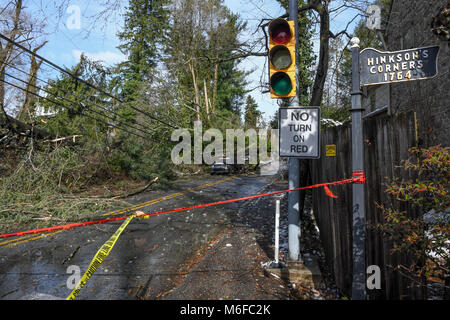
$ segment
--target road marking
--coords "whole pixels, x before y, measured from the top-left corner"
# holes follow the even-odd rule
[[[103,216],[114,215],[118,215],[136,210],[154,204],[177,197],[182,196],[188,193],[204,189],[233,179],[237,177],[228,177],[223,179],[209,183],[196,187],[188,189],[184,191],[165,196],[155,199],[149,201],[144,203],[138,204],[125,208],[110,212],[101,215]]]
[[[183,191],[172,194],[148,201],[144,203],[138,204],[125,208],[102,214],[102,216],[114,215],[118,215],[123,214],[143,208],[147,206],[168,200],[177,197],[182,196],[189,193],[207,188],[237,178],[234,176],[229,177],[192,188],[187,189]],[[30,235],[24,236],[11,240],[6,241],[0,243],[0,248],[13,246],[31,241],[37,240],[41,238],[56,234],[67,230],[60,230],[55,232],[44,234],[38,236]]]
[[[0,248],[3,247],[11,247],[20,244],[39,239],[45,237],[57,234],[65,230],[60,230],[53,232],[44,234],[37,236],[32,235],[27,237],[27,236],[17,238],[17,239],[7,241],[0,243]]]

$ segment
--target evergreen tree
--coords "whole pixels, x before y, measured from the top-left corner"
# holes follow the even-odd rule
[[[269,123],[271,129],[279,129],[279,111],[277,110],[274,114],[270,121],[270,125]]]
[[[46,99],[40,99],[39,103],[46,111],[55,112],[55,116],[48,119],[43,122],[43,127],[56,135],[65,136],[80,134],[80,131],[87,138],[93,139],[93,137],[104,136],[107,131],[107,123],[112,123],[111,119],[106,118],[101,115],[105,113],[101,108],[109,109],[114,111],[106,96],[100,92],[73,78],[65,73],[61,73],[60,78],[49,82],[49,85],[43,88]],[[82,55],[78,64],[70,70],[73,74],[89,83],[106,92],[110,92],[111,78],[111,70],[105,67],[100,63],[91,61],[84,55]],[[99,119],[101,121],[94,121],[92,117]]]
[[[248,95],[245,107],[244,119],[245,123],[245,128],[256,128],[258,127],[258,123],[260,119],[262,114],[261,113],[258,109],[258,105],[254,99],[251,95]]]
[[[119,65],[116,70],[117,76],[115,80],[120,88],[119,94],[125,103],[119,105],[118,112],[127,124],[131,125],[135,123],[147,123],[154,134],[146,134],[146,140],[138,138],[120,130],[114,140],[114,149],[111,155],[113,165],[134,178],[148,178],[155,170],[153,166],[163,159],[168,159],[167,152],[166,134],[158,123],[142,113],[135,111],[138,109],[159,119],[163,116],[158,114],[160,105],[151,105],[146,102],[147,91],[156,80],[155,76],[159,70],[162,55],[165,49],[169,24],[169,6],[170,0],[129,0],[128,8],[124,16],[124,28],[118,35],[122,45],[118,46],[122,53],[127,55],[127,60]],[[168,160],[163,166],[160,162],[158,170],[162,173],[169,167]]]
[[[162,47],[161,45],[164,41],[168,27],[168,11],[167,6],[168,0],[130,0],[128,8],[125,16],[124,30],[117,35],[122,43],[118,48],[129,57],[126,61],[120,64],[119,68],[123,83],[122,96],[125,101],[131,101],[135,100],[139,91],[140,83],[152,80],[152,71],[157,65]]]

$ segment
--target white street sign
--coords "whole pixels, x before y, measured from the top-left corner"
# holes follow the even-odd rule
[[[292,157],[306,159],[316,159],[320,158],[320,119],[321,115],[320,111],[320,107],[307,107],[303,108],[279,108],[279,120],[280,140],[279,147],[280,157]]]

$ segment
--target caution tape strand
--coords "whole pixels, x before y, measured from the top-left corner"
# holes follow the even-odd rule
[[[287,190],[279,191],[268,193],[249,196],[204,204],[187,207],[154,212],[145,214],[141,217],[146,217],[164,214],[179,212],[195,209],[242,201],[247,200],[297,191],[319,188],[324,188],[327,195],[333,198],[338,198],[330,191],[329,186],[354,183],[359,184],[365,183],[366,179],[365,175],[363,171],[354,171],[352,178],[344,180],[319,184],[303,187]],[[11,233],[0,235],[0,239],[18,236],[56,231],[58,230],[71,229],[86,226],[124,220],[129,218],[131,216],[122,216],[124,217],[109,218],[100,220],[77,223],[56,226]]]
[[[92,275],[97,269],[99,266],[109,254],[120,236],[127,226],[135,216],[134,214],[126,219],[122,224],[111,237],[109,240],[105,242],[102,246],[97,252],[87,269],[71,293],[65,300],[74,300],[80,291],[86,284]]]

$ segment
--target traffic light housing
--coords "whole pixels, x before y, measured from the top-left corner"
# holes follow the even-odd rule
[[[277,99],[282,98],[296,97],[296,62],[295,29],[294,21],[289,21],[279,18],[271,21],[269,25],[269,62],[270,70],[269,74],[270,78],[270,90],[271,98]]]

